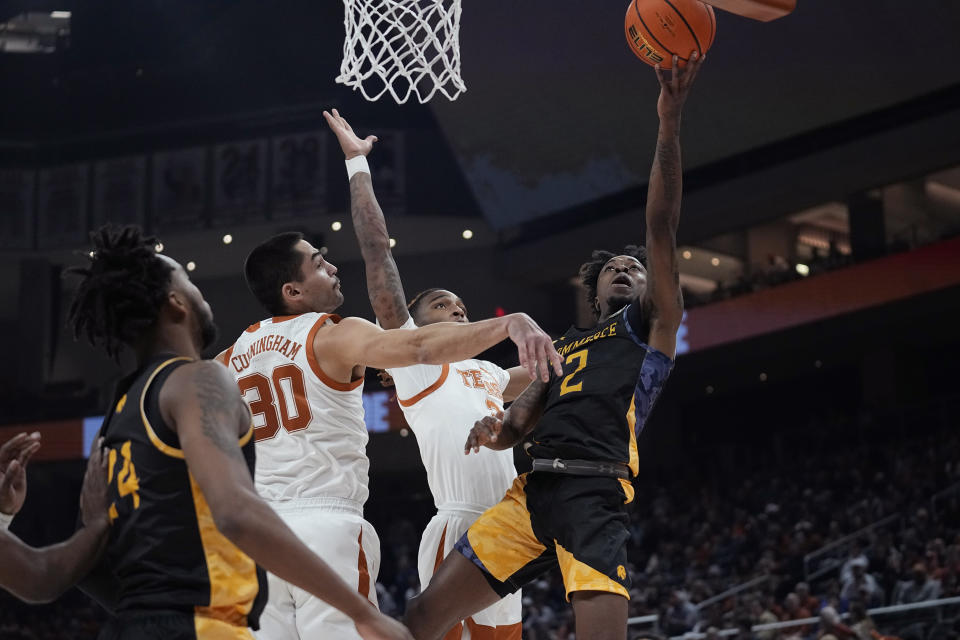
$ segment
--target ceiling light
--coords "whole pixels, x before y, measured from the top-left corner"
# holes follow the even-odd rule
[[[719,258],[715,257],[711,259],[711,264],[716,267],[717,266],[719,266],[720,262]]]
[[[397,242],[394,238],[390,238],[389,240],[389,244],[390,248],[392,248],[396,246]]]
[[[802,263],[798,263],[795,267],[797,273],[803,276],[808,276],[810,272],[810,269],[808,265]]]
[[[684,250],[682,253],[683,258],[689,261],[692,257],[692,252],[689,250]]]
[[[342,227],[342,223],[339,221],[334,221],[331,225],[331,229],[334,231],[340,231]]]
[[[463,240],[464,239],[470,240],[473,236],[473,231],[469,229],[465,229],[462,233]]]
[[[188,271],[193,271],[196,269],[196,265],[194,261],[189,261],[186,265],[187,272]]]
[[[233,239],[232,235],[230,234],[225,234],[222,239],[222,240],[224,244],[228,244],[232,243]]]
[[[163,243],[159,242],[155,245],[155,250],[158,254],[159,253],[163,252],[164,248],[164,247]]]

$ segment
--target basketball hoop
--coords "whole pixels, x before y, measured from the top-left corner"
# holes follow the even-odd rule
[[[360,91],[367,100],[374,102],[388,92],[398,104],[404,104],[414,92],[421,103],[426,103],[439,91],[451,101],[467,90],[460,74],[459,28],[462,0],[344,0],[346,33],[341,71],[335,82]]]

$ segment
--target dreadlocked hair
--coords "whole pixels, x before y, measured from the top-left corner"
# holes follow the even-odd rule
[[[604,250],[594,250],[589,261],[582,264],[579,270],[580,281],[586,290],[586,298],[589,305],[594,311],[595,315],[599,316],[599,310],[596,303],[598,279],[604,265],[611,259],[619,255],[626,255],[636,258],[646,268],[647,258],[645,247],[636,245],[626,245],[620,253],[614,253]]]
[[[68,322],[72,327],[75,340],[83,336],[94,346],[102,346],[109,355],[116,359],[124,345],[132,344],[157,322],[161,308],[165,303],[173,269],[156,255],[157,238],[144,235],[138,226],[115,227],[106,225],[90,234],[92,249],[85,255],[89,265],[68,268],[65,273],[83,278],[69,310]]]
[[[407,307],[410,315],[416,318],[419,306],[425,297],[435,292],[443,290],[439,288],[429,288],[418,293],[408,302]]]

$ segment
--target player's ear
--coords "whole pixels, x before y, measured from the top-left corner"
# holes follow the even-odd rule
[[[295,285],[293,282],[286,282],[282,287],[282,296],[286,301],[290,301],[294,300],[299,297],[302,293]]]
[[[175,320],[181,320],[188,312],[189,305],[184,294],[175,290],[170,290],[167,294],[166,306],[173,315]]]

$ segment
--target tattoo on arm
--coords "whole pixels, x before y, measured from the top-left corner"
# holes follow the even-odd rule
[[[649,243],[660,256],[652,255],[650,261],[651,275],[649,284],[651,301],[655,307],[659,304],[668,304],[657,294],[658,284],[662,287],[667,287],[671,293],[675,292],[673,304],[682,309],[683,303],[679,280],[679,264],[676,253],[676,237],[681,210],[682,188],[682,171],[680,139],[678,135],[668,135],[661,132],[658,137],[655,156],[651,175],[647,206],[647,233],[656,237],[656,242]],[[661,265],[669,263],[669,274],[660,274],[655,271]]]
[[[547,384],[538,379],[531,382],[529,386],[523,391],[511,405],[507,414],[509,419],[503,424],[504,429],[509,431],[511,436],[518,442],[524,438],[535,426],[542,414],[546,400]]]
[[[243,456],[238,443],[238,435],[231,429],[223,426],[237,425],[241,401],[233,394],[226,394],[218,381],[218,376],[203,367],[199,367],[192,380],[201,413],[201,424],[203,433],[217,448],[235,458],[243,460]]]
[[[351,214],[365,264],[369,299],[377,317],[383,325],[390,327],[402,325],[409,317],[402,285],[397,267],[389,247],[389,236],[382,211],[375,197],[370,176],[364,173],[359,173],[350,180],[351,202]]]

